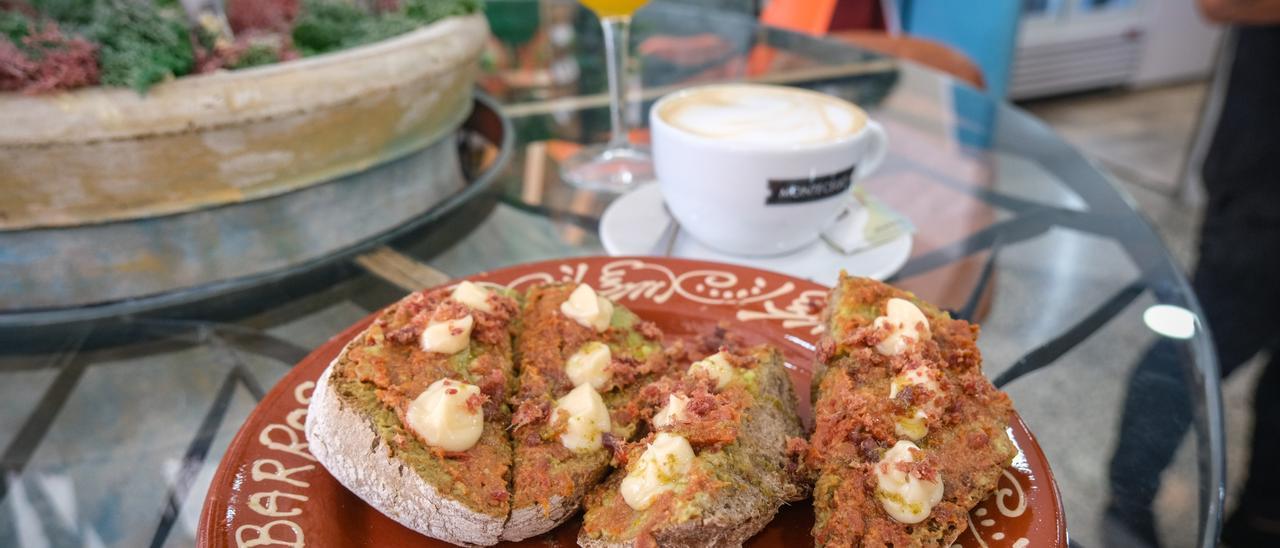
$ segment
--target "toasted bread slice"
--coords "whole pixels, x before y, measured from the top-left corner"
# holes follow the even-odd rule
[[[519,381],[513,404],[513,439],[515,447],[511,514],[501,538],[505,540],[520,540],[549,531],[575,513],[587,491],[601,480],[610,466],[610,444],[633,437],[637,419],[632,403],[637,389],[666,370],[666,361],[661,346],[661,332],[652,324],[641,320],[621,305],[612,304],[612,314],[603,330],[582,325],[560,309],[579,285],[575,284],[552,284],[530,288],[524,300],[521,333],[517,340]],[[611,431],[602,433],[598,443],[590,449],[570,449],[560,440],[566,429],[566,417],[557,411],[557,402],[577,387],[565,367],[572,356],[600,343],[609,347],[608,380],[598,387],[598,393],[608,410]]]
[[[967,513],[995,490],[1000,475],[1017,451],[1006,432],[1012,413],[1011,401],[982,375],[980,354],[976,346],[977,327],[949,315],[907,293],[879,282],[843,275],[830,294],[824,317],[827,329],[818,347],[818,358],[826,366],[815,381],[815,427],[806,456],[807,466],[819,474],[813,491],[816,520],[813,532],[816,546],[949,546],[967,526]]]
[[[497,543],[509,512],[509,483],[512,452],[507,430],[511,414],[506,403],[512,383],[512,342],[517,304],[511,297],[496,290],[487,299],[489,311],[473,310],[452,299],[448,289],[414,293],[383,311],[372,325],[349,343],[319,379],[307,413],[306,434],[310,451],[342,485],[389,517],[421,533],[455,544],[488,545]],[[464,450],[450,452],[429,444],[421,433],[408,426],[407,409],[416,397],[441,379],[476,385],[480,391],[466,404],[483,410],[483,423],[476,443]],[[423,351],[419,338],[430,322],[460,318],[470,314],[474,323],[466,348],[451,354]]]
[[[577,543],[589,547],[640,546],[706,547],[711,546],[739,546],[769,523],[783,503],[803,498],[808,490],[797,480],[787,451],[788,439],[803,434],[791,382],[780,354],[770,347],[761,346],[721,355],[732,365],[731,373],[712,375],[694,366],[687,375],[658,381],[643,389],[642,400],[648,404],[646,419],[650,432],[644,439],[628,445],[619,457],[620,469],[587,497],[585,518]],[[634,493],[644,493],[643,488],[624,487],[629,480],[645,486],[646,467],[675,458],[663,453],[652,457],[651,448],[677,438],[686,442],[691,450],[687,470],[677,472],[663,471],[654,476],[660,491],[647,499]]]

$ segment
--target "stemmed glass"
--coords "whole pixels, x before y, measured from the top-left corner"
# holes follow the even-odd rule
[[[614,192],[624,192],[654,178],[652,161],[647,147],[630,142],[627,124],[623,111],[625,107],[626,76],[628,36],[632,14],[648,0],[580,0],[600,17],[604,33],[611,120],[611,136],[607,144],[585,147],[562,163],[561,176],[564,181],[577,187]]]

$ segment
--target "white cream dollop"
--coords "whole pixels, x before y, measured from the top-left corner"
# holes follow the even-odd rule
[[[592,287],[586,284],[579,284],[567,300],[560,305],[561,313],[583,326],[601,332],[607,329],[611,321],[613,306],[609,300],[596,294]]]
[[[684,437],[664,432],[656,435],[653,441],[649,443],[644,452],[630,468],[626,476],[620,484],[619,490],[625,502],[635,510],[640,511],[648,508],[659,495],[674,488],[687,473],[692,464],[694,453],[692,447]]]
[[[935,394],[940,393],[940,386],[936,378],[935,369],[927,366],[919,366],[903,371],[892,379],[889,398],[894,398],[907,386],[919,386]]]
[[[656,428],[664,428],[668,427],[678,420],[684,419],[687,415],[688,397],[682,394],[670,394],[667,402],[664,407],[653,416],[652,423]]]
[[[483,409],[477,405],[473,410],[466,402],[470,397],[480,393],[480,389],[474,385],[450,379],[440,379],[433,383],[410,403],[406,413],[408,426],[418,433],[429,446],[451,451],[464,451],[474,446],[481,436],[484,418]]]
[[[611,350],[607,344],[593,341],[585,344],[569,357],[565,366],[565,372],[575,387],[584,384],[589,384],[598,391],[612,379],[612,373],[608,370],[608,366],[612,360]]]
[[[898,417],[895,422],[895,434],[916,442],[928,435],[929,427],[929,420],[939,415],[942,405],[942,393],[937,377],[936,369],[925,366],[919,366],[903,371],[892,379],[889,397],[894,399],[906,386],[917,386],[931,394],[929,400],[914,408],[908,417]]]
[[[941,500],[943,495],[943,484],[940,475],[931,481],[921,478],[916,471],[907,472],[900,469],[896,464],[913,462],[917,460],[913,453],[921,451],[914,443],[900,439],[892,448],[887,451],[873,469],[877,482],[877,497],[885,511],[896,521],[909,524],[919,523],[924,520]]]
[[[927,436],[929,431],[928,421],[928,417],[922,410],[915,410],[909,417],[898,417],[895,421],[895,435],[901,438],[905,438],[914,441],[918,441]]]
[[[876,346],[877,351],[884,355],[898,355],[915,342],[929,339],[931,335],[928,319],[918,307],[909,301],[901,298],[892,298],[887,301],[885,315],[875,318],[874,325],[878,328],[883,328],[890,333],[880,342]]]
[[[732,381],[735,375],[735,368],[728,360],[724,352],[722,351],[707,357],[690,365],[687,373],[692,374],[698,371],[704,371],[708,376],[716,381],[716,390],[722,389]]]
[[[421,336],[421,348],[425,351],[446,354],[454,354],[468,347],[470,340],[470,336],[474,323],[473,317],[469,314],[463,318],[439,322],[432,322],[426,327]]]
[[[487,312],[492,312],[492,305],[487,301],[491,293],[477,284],[469,281],[463,281],[457,285],[451,293],[450,298],[472,309]]]
[[[592,451],[600,449],[603,445],[603,433],[610,431],[611,423],[609,412],[598,392],[589,384],[581,384],[557,401],[555,417],[561,409],[567,414],[564,432],[559,436],[563,446],[574,451]]]

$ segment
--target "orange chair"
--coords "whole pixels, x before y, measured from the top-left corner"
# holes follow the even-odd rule
[[[767,25],[819,36],[831,36],[869,50],[897,58],[909,60],[951,75],[980,89],[985,88],[981,69],[964,54],[942,43],[926,39],[900,35],[892,35],[882,31],[868,30],[849,30],[831,31],[831,24],[840,0],[771,0],[761,14],[761,22]],[[855,0],[845,0],[848,7],[854,7]],[[874,7],[864,3],[862,7]]]
[[[821,36],[828,33],[839,0],[771,0],[765,7],[760,16],[760,21],[768,25],[808,34]]]

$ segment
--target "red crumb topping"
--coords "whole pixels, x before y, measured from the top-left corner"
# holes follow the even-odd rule
[[[1004,432],[1013,411],[1007,396],[994,388],[981,372],[981,355],[976,346],[977,327],[955,319],[901,291],[875,281],[844,277],[833,293],[832,307],[826,313],[828,335],[817,345],[819,356],[829,368],[819,380],[818,399],[814,406],[815,429],[806,452],[806,465],[819,473],[814,493],[817,518],[813,532],[817,545],[864,546],[933,544],[967,527],[966,512],[993,491],[1002,471],[1017,451]],[[917,409],[928,412],[928,434],[916,443],[915,462],[897,464],[898,469],[931,481],[941,477],[945,487],[943,499],[924,522],[910,526],[895,521],[884,512],[876,496],[877,483],[872,471],[884,454],[899,438],[894,429],[897,418],[911,416]],[[886,334],[872,323],[891,296],[913,300],[929,319],[932,337],[914,343],[902,355],[884,356],[873,348]],[[889,397],[891,382],[899,373],[926,366],[939,386],[935,391],[921,385],[904,385],[893,399]]]

